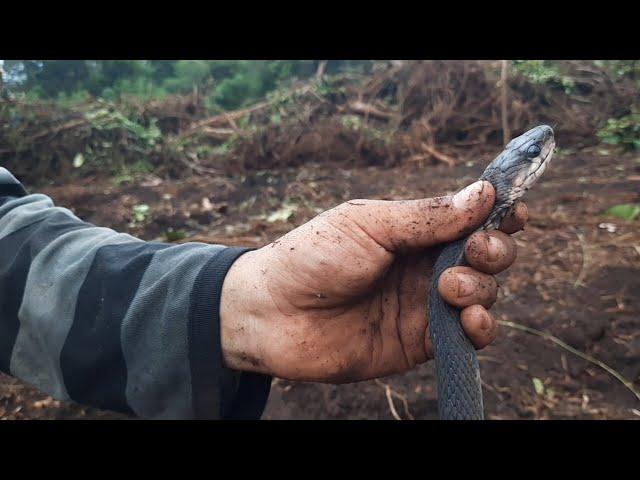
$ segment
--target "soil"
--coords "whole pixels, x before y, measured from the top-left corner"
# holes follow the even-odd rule
[[[541,182],[526,197],[531,218],[524,232],[517,233],[518,259],[509,271],[499,275],[500,295],[492,313],[499,319],[548,332],[579,351],[600,360],[640,388],[640,230],[638,222],[605,217],[600,213],[611,205],[640,201],[640,157],[630,154],[608,154],[588,149],[557,156]],[[475,180],[491,157],[485,156],[452,167],[404,165],[389,167],[306,163],[301,166],[216,177],[190,177],[178,180],[151,176],[138,177],[133,184],[116,185],[110,176],[96,176],[65,185],[63,179],[37,188],[88,222],[135,234],[146,240],[164,240],[182,231],[186,240],[249,246],[263,246],[324,210],[353,198],[404,199],[439,195],[453,191]],[[610,373],[544,338],[502,325],[497,341],[479,353],[488,419],[640,419],[640,400]],[[341,386],[274,380],[264,419],[437,419],[433,362],[429,362],[403,375]],[[0,375],[0,419],[108,419],[128,417],[51,399],[17,380]],[[151,209],[145,219],[137,223],[133,220],[133,206],[147,203]],[[283,219],[269,218],[275,211]]]

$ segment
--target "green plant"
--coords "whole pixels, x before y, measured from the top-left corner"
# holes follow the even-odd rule
[[[343,128],[350,130],[354,130],[356,131],[361,129],[363,125],[361,118],[359,116],[351,114],[347,114],[340,117],[340,122]]]
[[[572,79],[568,76],[563,74],[553,62],[548,60],[513,60],[513,69],[525,76],[532,84],[545,84],[562,89],[567,93],[571,93],[574,83]]]
[[[119,173],[115,174],[112,180],[114,184],[118,186],[123,184],[126,183],[130,183],[134,181],[135,177],[132,175],[128,173]]]
[[[121,129],[130,132],[133,138],[140,141],[143,147],[152,147],[161,136],[161,132],[156,124],[156,120],[152,119],[149,125],[145,126],[128,118],[121,112],[113,108],[105,108],[85,112],[85,117],[90,123],[93,128],[100,130],[116,130]]]
[[[386,142],[388,141],[388,136],[385,132],[362,120],[362,118],[357,115],[348,114],[340,117],[340,122],[343,128],[347,130],[359,131],[368,136],[369,138]]]
[[[234,145],[238,142],[238,136],[230,136],[226,141],[221,144],[211,148],[211,153],[215,155],[223,155],[231,151]]]
[[[619,118],[612,118],[596,133],[603,143],[614,145],[630,150],[640,150],[640,113],[634,112],[630,114]]]
[[[133,182],[137,176],[151,173],[154,169],[153,164],[146,160],[139,160],[134,163],[120,168],[113,172],[113,180],[114,184],[119,185]]]
[[[640,214],[640,204],[620,204],[609,208],[603,212],[603,215],[617,217],[626,220],[633,220],[637,218]]]
[[[640,60],[595,60],[594,63],[597,67],[604,68],[610,71],[617,77],[636,77],[640,76]]]
[[[163,237],[166,242],[173,242],[184,239],[187,235],[186,234],[183,230],[174,230],[173,228],[169,228],[163,233]]]
[[[133,206],[132,211],[132,220],[131,225],[136,227],[136,225],[144,222],[148,218],[150,207],[145,204],[139,204]]]

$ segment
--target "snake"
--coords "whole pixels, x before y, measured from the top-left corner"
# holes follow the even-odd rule
[[[444,246],[435,263],[429,288],[428,300],[429,330],[434,350],[438,403],[438,415],[441,420],[484,420],[484,410],[479,363],[474,347],[464,332],[460,320],[460,310],[446,303],[438,292],[438,283],[440,276],[446,269],[456,266],[468,265],[464,257],[464,251],[467,240],[475,231],[496,229],[514,204],[541,176],[548,166],[555,150],[554,130],[549,125],[539,125],[508,142],[503,151],[488,165],[479,179],[487,181],[493,185],[496,197],[492,210],[486,220],[477,230]]]

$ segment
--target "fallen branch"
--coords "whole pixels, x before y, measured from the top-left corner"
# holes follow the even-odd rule
[[[454,166],[456,162],[453,158],[445,154],[438,151],[434,148],[427,144],[423,142],[421,144],[421,148],[426,152],[440,161],[446,164],[450,167]]]
[[[200,133],[219,140],[226,140],[235,134],[241,134],[242,132],[238,130],[234,130],[233,128],[222,128],[204,127],[197,133]]]
[[[222,174],[220,170],[208,167],[204,167],[199,165],[194,161],[190,161],[179,154],[176,158],[183,164],[194,172],[201,175],[217,175]],[[189,154],[192,158],[194,160],[193,156],[196,154]]]
[[[375,117],[386,120],[392,120],[396,119],[400,116],[393,112],[384,111],[372,105],[357,100],[352,102],[348,106],[348,108],[351,112],[368,116]]]
[[[76,119],[78,120],[73,120],[58,126],[37,133],[21,141],[25,144],[33,143],[45,137],[50,137],[54,136],[59,133],[66,130],[70,130],[79,126],[84,126],[89,122],[85,119]],[[0,150],[0,154],[9,153],[15,150],[12,148],[6,148]]]
[[[256,104],[251,107],[239,110],[228,112],[193,123],[188,129],[178,135],[178,138],[183,138],[191,135],[195,133],[203,127],[209,127],[217,125],[225,124],[233,125],[231,122],[238,120],[247,115],[265,108],[271,105],[273,102],[264,101]]]
[[[640,392],[633,387],[633,383],[624,377],[618,372],[599,360],[572,347],[553,335],[515,322],[498,320],[498,324],[512,328],[544,338],[554,343],[573,354],[601,368],[611,375],[621,383],[640,400]]]
[[[247,115],[271,106],[281,100],[282,98],[267,100],[254,104],[253,106],[242,109],[224,113],[193,123],[189,128],[177,135],[178,140],[193,134],[203,127],[217,126],[227,124],[233,126],[231,122],[238,120]],[[290,90],[283,98],[288,98],[295,95],[301,95],[307,93],[312,90],[312,85],[306,85],[300,88]]]

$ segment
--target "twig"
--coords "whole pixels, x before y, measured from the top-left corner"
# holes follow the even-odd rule
[[[502,363],[502,361],[494,357],[482,355],[477,355],[478,360],[481,361],[487,361],[495,363]]]
[[[319,80],[323,78],[327,64],[328,60],[321,60],[318,65],[315,76]]]
[[[503,141],[505,145],[510,141],[510,129],[508,119],[508,76],[509,60],[501,60],[501,77],[500,81],[501,85],[501,113],[502,119]]]
[[[240,134],[242,133],[238,127],[234,119],[227,113],[226,116],[228,124],[232,127],[231,128],[237,133],[235,134]]]
[[[515,322],[498,320],[498,324],[502,325],[545,338],[558,345],[573,354],[601,368],[611,375],[621,383],[636,396],[637,399],[640,400],[640,392],[634,387],[632,382],[627,379],[615,370],[599,360],[572,347],[553,335]]]
[[[228,123],[232,120],[235,121],[247,115],[266,108],[278,102],[279,101],[276,99],[259,102],[250,107],[221,114],[216,116],[210,117],[194,123],[187,129],[176,136],[176,137],[180,139],[191,135],[201,128],[204,127]],[[284,96],[285,99],[296,95],[302,95],[307,93],[312,90],[312,85],[308,84],[301,87],[289,90]]]
[[[501,401],[503,401],[503,397],[504,398],[497,389],[485,382],[486,381],[481,380],[481,385],[483,386],[494,393],[498,398]]]
[[[37,133],[23,140],[24,144],[34,143],[44,137],[50,136],[54,136],[59,133],[63,131],[72,129],[81,126],[88,124],[88,121],[84,119],[75,119],[77,120],[72,120],[56,127],[51,128]],[[6,148],[1,150],[0,149],[0,154],[8,153],[14,150],[10,148]]]
[[[183,138],[191,135],[203,127],[212,126],[212,125],[229,123],[232,119],[234,121],[239,119],[246,115],[265,108],[271,105],[273,102],[264,101],[256,104],[251,107],[230,112],[226,112],[220,115],[214,116],[194,123],[186,130],[178,135],[176,136],[179,138]]]
[[[192,161],[190,161],[180,155],[176,156],[177,160],[184,164],[188,168],[189,168],[198,174],[203,175],[218,175],[222,172],[219,170],[214,168],[206,167],[201,166],[194,162],[193,154],[187,154],[188,156],[192,156]]]
[[[406,396],[402,395],[391,388],[389,384],[386,384],[377,379],[376,378],[375,383],[379,385],[385,389],[385,393],[389,406],[392,416],[397,420],[402,420],[396,409],[393,401],[393,397],[398,398],[403,404],[405,413],[407,417],[411,420],[415,419],[411,413],[409,409],[408,402]]]
[[[456,162],[453,158],[445,154],[438,151],[434,148],[427,144],[423,142],[421,144],[422,149],[437,159],[447,164],[448,166],[453,167]]]
[[[242,134],[239,130],[231,128],[222,128],[206,127],[201,128],[199,133],[204,134],[212,138],[220,140],[226,140],[231,136],[235,134]]]
[[[350,103],[348,107],[352,112],[362,114],[366,116],[370,116],[375,117],[386,120],[394,119],[398,117],[397,113],[384,111],[372,105],[357,100]]]
[[[397,420],[402,420],[402,419],[398,414],[395,408],[393,400],[391,394],[391,390],[388,384],[385,389],[386,397],[393,417]]]
[[[588,260],[587,250],[585,243],[584,238],[581,233],[575,233],[578,239],[582,250],[582,262],[580,270],[578,276],[575,281],[573,286],[576,288],[579,286],[584,286],[583,279],[586,273],[586,267]]]

